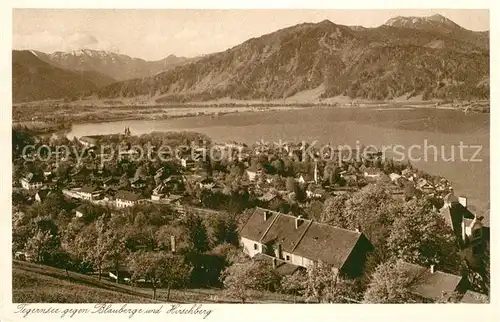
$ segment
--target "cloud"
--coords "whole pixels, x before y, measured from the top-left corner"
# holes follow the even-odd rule
[[[42,31],[29,34],[13,34],[13,47],[16,49],[34,49],[49,53],[57,51],[71,51],[81,49],[86,49],[105,50],[116,51],[116,48],[111,43],[104,41],[99,41],[95,36],[88,34],[79,32],[64,36],[52,33],[48,31]]]

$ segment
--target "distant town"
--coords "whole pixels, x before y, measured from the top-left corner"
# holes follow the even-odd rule
[[[92,278],[92,283],[111,282],[140,297],[152,300],[257,303],[398,303],[489,302],[489,229],[480,216],[471,212],[466,196],[456,195],[450,183],[445,178],[425,173],[406,163],[385,158],[375,149],[365,149],[348,159],[342,157],[343,151],[332,149],[328,160],[317,158],[319,151],[312,148],[312,155],[301,153],[308,147],[301,143],[276,144],[263,142],[250,146],[236,142],[213,142],[205,135],[192,132],[158,132],[137,136],[127,128],[120,134],[78,137],[73,140],[58,134],[39,136],[23,126],[12,129],[13,141],[13,245],[14,269],[33,273],[53,269],[63,281]],[[160,158],[161,146],[188,147],[173,158]],[[138,158],[134,147],[153,147],[149,158]],[[28,293],[17,292],[14,278],[14,300],[25,302]],[[47,302],[47,294],[37,293],[28,299]],[[115,146],[119,152],[110,157],[103,146]],[[62,153],[60,146],[73,147]],[[219,155],[209,154],[215,146]]]

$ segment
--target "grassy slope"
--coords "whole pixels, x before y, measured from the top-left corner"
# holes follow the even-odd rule
[[[103,280],[99,281],[94,277],[76,273],[70,271],[68,278],[64,270],[36,264],[18,261],[13,261],[13,302],[18,303],[32,303],[36,302],[55,303],[151,303],[150,295],[143,292],[137,291],[130,287]]]
[[[69,272],[69,279],[64,270],[37,264],[13,260],[13,303],[145,303],[166,302],[167,298],[167,289],[158,290],[157,295],[158,301],[151,300],[151,290],[116,283],[104,280],[99,281],[96,277],[73,272]],[[188,289],[186,290],[171,290],[170,300],[167,302],[185,303],[230,303],[236,301],[224,297],[221,289]],[[251,295],[252,299],[246,302],[250,303],[293,303],[293,296],[274,293],[252,291]]]

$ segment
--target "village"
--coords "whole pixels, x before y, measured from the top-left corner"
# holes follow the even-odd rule
[[[248,289],[301,294],[304,299],[313,297],[320,302],[466,302],[487,301],[489,285],[489,226],[469,210],[466,196],[457,196],[446,179],[419,171],[410,164],[382,158],[378,151],[366,150],[343,159],[343,151],[332,149],[328,158],[320,157],[317,148],[310,154],[303,153],[308,147],[303,144],[277,144],[263,142],[250,146],[236,142],[214,143],[203,135],[195,133],[154,133],[137,137],[127,127],[122,134],[74,138],[73,142],[61,137],[40,138],[18,135],[19,144],[13,146],[14,181],[13,186],[14,228],[26,226],[29,212],[57,201],[57,207],[64,203],[65,226],[81,227],[68,238],[61,233],[58,249],[71,249],[88,224],[98,226],[99,217],[110,217],[106,223],[121,221],[112,217],[132,215],[131,223],[142,229],[154,225],[150,210],[168,213],[170,217],[158,224],[151,242],[138,239],[133,247],[125,243],[121,249],[131,256],[145,251],[178,253],[184,242],[206,255],[211,246],[197,246],[197,231],[191,229],[193,240],[188,242],[180,229],[161,228],[171,222],[209,221],[219,216],[231,219],[202,229],[220,239],[211,251],[221,245],[232,244],[238,251],[220,268],[215,279],[236,298],[246,302]],[[415,214],[432,217],[435,222],[430,233],[444,231],[451,241],[430,243],[417,239],[412,249],[404,248],[394,226],[422,232],[414,218]],[[397,270],[406,280],[408,294],[396,299],[383,299],[383,291],[376,289],[375,276],[382,275],[382,269]],[[49,246],[32,247],[28,241],[32,236],[23,235],[25,239],[15,237],[14,258],[51,264]],[[158,153],[161,144],[190,146],[175,158],[146,160],[134,157],[139,153],[131,147],[144,145],[153,141],[153,154]],[[122,256],[106,271],[104,262],[99,268],[107,277],[123,283],[138,279],[138,274],[127,268],[128,256]],[[20,152],[27,143],[54,148],[62,143],[77,146],[83,153],[81,158],[74,154],[40,154],[41,149],[35,149],[28,156]],[[245,274],[252,274],[256,268],[248,263],[260,263],[257,276],[266,276],[268,270],[279,282],[257,281],[258,287],[241,282]],[[100,154],[102,146],[111,143],[120,148],[113,158]],[[209,264],[191,264],[204,272],[194,279],[202,279],[211,274]],[[66,250],[83,263],[93,257],[84,252]],[[327,287],[331,274],[347,291],[336,287],[333,291]],[[137,226],[137,213],[148,218],[144,227]],[[207,149],[215,146],[221,157],[208,156]],[[451,246],[462,260],[448,258],[449,250]],[[58,222],[60,213],[47,214],[52,221]],[[323,282],[311,282],[312,275],[326,278]],[[34,236],[43,228],[34,228]],[[148,282],[146,276],[141,276],[141,282]],[[443,237],[431,235],[430,239]]]

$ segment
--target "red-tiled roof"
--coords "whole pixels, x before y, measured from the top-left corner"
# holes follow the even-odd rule
[[[301,268],[298,266],[279,259],[276,259],[276,264],[277,264],[275,269],[278,274],[283,276],[286,275],[290,275]],[[259,261],[263,261],[272,265],[272,262],[274,257],[261,253],[254,255],[253,259]]]
[[[271,243],[275,244],[281,244],[282,250],[316,261],[320,260],[324,262],[332,265],[340,269],[344,264],[360,238],[362,234],[358,232],[348,230],[325,224],[321,224],[307,219],[299,219],[303,222],[295,229],[295,223],[296,217],[271,211],[261,208],[256,208],[254,212],[240,231],[240,236],[255,241],[259,241],[265,244]],[[264,221],[264,215],[265,211],[269,211],[268,219]]]
[[[296,230],[295,225],[296,217],[290,215],[280,214],[273,223],[269,230],[267,232],[262,238],[261,242],[265,244],[272,244],[274,245],[281,244],[282,250],[287,252],[291,252],[299,241],[301,237],[304,233],[309,225],[311,224],[311,220],[299,219],[301,223]]]
[[[435,270],[432,274],[430,269],[417,265],[405,262],[403,267],[410,278],[414,279],[413,284],[415,284],[409,288],[411,292],[424,298],[432,300],[438,300],[449,297],[456,291],[463,277]]]
[[[471,303],[476,304],[485,303],[489,303],[489,299],[488,296],[483,294],[468,290],[467,290],[461,300],[462,303]]]
[[[91,193],[104,190],[102,188],[97,186],[86,185],[82,187],[80,191],[86,193]]]
[[[313,222],[309,227],[293,252],[293,253],[303,257],[317,261],[318,259],[339,269],[343,266],[362,234],[358,232],[348,230],[325,224]]]
[[[118,199],[130,201],[136,201],[142,199],[140,195],[129,191],[121,190],[116,193],[115,198]]]
[[[241,237],[256,241],[260,241],[260,240],[264,234],[278,214],[278,213],[272,211],[261,208],[256,208],[239,233]],[[269,217],[264,221],[264,212],[269,211]]]

